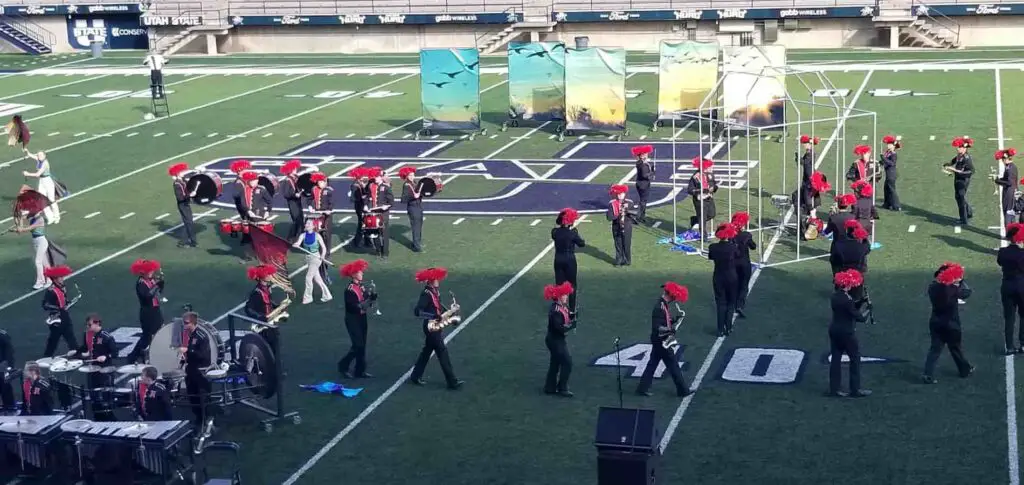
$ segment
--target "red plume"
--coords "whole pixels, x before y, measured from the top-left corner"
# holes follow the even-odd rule
[[[642,155],[648,155],[653,152],[653,147],[650,145],[643,145],[641,146],[636,146],[631,148],[631,152],[634,157],[639,157]]]
[[[183,172],[189,169],[188,165],[185,163],[176,163],[178,164],[171,165],[168,169],[168,174],[173,177],[175,177],[179,175]]]
[[[313,183],[316,183],[322,181],[326,181],[327,177],[324,173],[320,172],[316,172],[311,174],[310,179]]]
[[[994,159],[998,161],[1002,160],[1006,158],[1007,158],[1006,152],[1002,150],[997,150],[994,155]]]
[[[749,222],[750,218],[749,213],[742,211],[734,213],[731,219],[731,223],[738,228],[746,227]]]
[[[267,265],[261,265],[259,266],[251,267],[247,268],[247,275],[248,279],[253,280],[261,280],[267,277],[271,276],[276,273],[277,269],[273,266]]]
[[[250,182],[258,179],[260,175],[253,171],[245,171],[240,174],[240,179],[245,182]]]
[[[888,144],[892,144],[896,142],[897,141],[895,136],[891,135],[885,135],[882,140],[883,143]]]
[[[1017,152],[1016,149],[1011,147],[1004,150],[1004,155],[1005,153],[1006,157],[1011,158],[1015,156]]]
[[[807,144],[805,143],[810,143],[814,145],[820,144],[819,143],[821,138],[817,137],[812,137],[809,135],[801,135],[800,138],[800,143]]]
[[[348,172],[348,175],[352,178],[356,180],[367,176],[365,167],[355,167]]]
[[[817,228],[818,232],[823,231],[824,227],[824,222],[819,218],[808,218],[807,222],[809,223],[807,224],[814,224]]]
[[[236,174],[239,174],[243,172],[252,168],[252,166],[250,162],[246,160],[237,160],[232,162],[229,167],[230,171]]]
[[[684,303],[688,300],[688,288],[675,282],[669,281],[661,286],[670,297],[671,297],[673,301]]]
[[[612,185],[609,190],[609,194],[613,196],[613,197],[618,195],[623,194],[628,192],[628,187],[625,185]]]
[[[140,276],[156,271],[160,269],[160,264],[158,261],[154,260],[139,259],[132,263],[129,270],[135,275]]]
[[[861,273],[853,268],[836,273],[834,277],[834,284],[842,289],[847,290],[863,285],[863,277]]]
[[[858,156],[862,156],[871,153],[871,147],[867,145],[858,145],[854,147],[853,153]]]
[[[555,301],[562,296],[568,295],[574,292],[572,285],[567,281],[559,285],[552,285],[550,284],[545,286],[543,291],[544,297],[547,300]]]
[[[288,175],[293,173],[301,169],[301,161],[294,159],[288,161],[280,167],[280,173],[283,175]]]
[[[44,268],[44,276],[48,278],[66,277],[70,275],[72,272],[71,268],[65,265],[60,266]]]
[[[365,260],[361,259],[357,259],[346,264],[340,268],[340,274],[344,277],[348,277],[350,278],[359,272],[365,271],[369,267],[369,263]]]
[[[964,276],[964,268],[959,264],[951,262],[944,262],[936,278],[939,283],[946,285],[950,285],[963,278]]]
[[[738,231],[736,227],[730,223],[722,223],[717,229],[715,233],[716,238],[723,240],[728,240],[737,237]]]
[[[856,203],[856,197],[854,194],[846,193],[847,194],[842,194],[835,197],[837,204],[843,207],[848,207]]]
[[[415,280],[418,282],[426,282],[445,279],[449,271],[445,268],[435,267],[437,268],[428,268],[420,270],[415,273]]]
[[[402,167],[399,171],[399,177],[403,179],[404,179],[410,174],[415,173],[416,169],[415,167]]]
[[[565,225],[572,225],[579,217],[579,212],[572,208],[563,208],[559,215],[560,224]]]
[[[692,158],[693,167],[699,170],[707,170],[713,167],[714,163],[711,159],[704,158],[703,160],[700,156]]]
[[[1006,231],[1007,237],[1010,241],[1016,244],[1024,243],[1024,224],[1018,223],[1012,223],[1007,226]]]
[[[820,193],[824,193],[829,191],[832,187],[827,181],[826,177],[823,173],[819,171],[813,172],[810,180],[812,189],[816,192]]]

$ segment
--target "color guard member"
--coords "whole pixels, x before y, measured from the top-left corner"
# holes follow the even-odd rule
[[[814,146],[818,145],[820,141],[820,137],[814,137],[805,134],[800,136],[800,141],[805,152],[797,159],[801,166],[801,185],[809,185],[811,181],[811,176],[814,171]]]
[[[148,349],[153,337],[165,322],[160,308],[162,296],[165,286],[165,282],[162,276],[156,278],[156,272],[161,270],[159,261],[140,259],[131,264],[130,271],[138,277],[135,287],[136,294],[140,305],[139,319],[142,330],[142,334],[131,353],[127,358],[129,362],[136,362]]]
[[[171,397],[170,392],[165,384],[158,379],[159,373],[156,367],[146,366],[139,378],[136,412],[142,421],[168,421],[173,420]]]
[[[422,201],[422,197],[420,193],[416,188],[415,171],[415,167],[402,167],[399,171],[400,178],[404,181],[401,198],[407,207],[407,214],[409,218],[412,238],[412,250],[415,252],[422,252],[422,240],[423,214]]]
[[[196,331],[198,324],[198,315],[193,312],[187,312],[182,317],[184,329],[182,339],[183,347],[178,349],[184,357],[186,390],[193,408],[195,419],[195,424],[198,429],[203,427],[208,414],[206,409],[207,401],[212,390],[212,383],[205,377],[205,372],[211,365],[211,353],[210,342],[204,333]]]
[[[714,164],[713,160],[695,157],[692,162],[697,172],[691,177],[687,190],[693,202],[695,214],[691,219],[691,227],[698,231],[702,238],[706,237],[706,227],[714,227],[714,219],[716,215],[716,207],[714,195],[720,187],[712,170]]]
[[[926,358],[922,380],[929,385],[937,382],[934,378],[934,369],[943,347],[947,346],[962,378],[970,376],[975,369],[964,356],[961,346],[962,340],[962,330],[959,312],[960,301],[968,299],[972,292],[964,280],[964,270],[961,265],[946,261],[935,273],[935,278],[928,287],[928,294],[932,308],[929,323],[931,338],[931,344]]]
[[[719,226],[715,235],[718,241],[708,246],[708,258],[714,263],[713,280],[713,286],[716,304],[717,324],[717,333],[719,337],[728,336],[731,332],[737,304],[737,298],[738,276],[736,267],[739,254],[739,249],[733,240],[737,236],[738,232],[732,224],[724,223]]]
[[[64,279],[72,273],[71,267],[63,266],[57,266],[44,269],[44,275],[51,280],[52,284],[45,290],[42,305],[43,310],[48,314],[49,332],[43,356],[52,358],[55,353],[58,341],[63,337],[70,351],[78,348],[73,331],[73,322],[69,312],[68,301]]]
[[[997,162],[1003,165],[1002,175],[994,178],[994,182],[1001,187],[1001,206],[1003,213],[1004,221],[1004,225],[1008,225],[1016,219],[1017,213],[1015,210],[1016,193],[1018,189],[1019,175],[1018,169],[1013,161],[1016,151],[1014,148],[1008,148],[1004,150],[1000,150],[995,153],[995,158]]]
[[[53,409],[52,397],[48,380],[42,377],[40,368],[36,362],[32,361],[26,363],[24,372],[25,378],[22,385],[23,397],[23,406],[22,415],[39,416],[45,416],[54,414]]]
[[[631,241],[633,222],[633,216],[630,212],[633,208],[633,202],[625,198],[628,187],[624,185],[612,185],[608,193],[614,198],[610,201],[606,216],[611,223],[611,230],[616,254],[615,257],[614,266],[627,266],[631,264]]]
[[[575,291],[568,293],[570,317],[575,318],[576,306],[577,272],[577,264],[575,254],[576,248],[585,247],[585,241],[579,234],[575,226],[579,218],[578,212],[571,208],[563,208],[556,220],[556,227],[551,230],[551,237],[554,242],[555,255],[554,260],[555,283],[559,285],[567,281]]]
[[[548,314],[547,332],[545,342],[550,354],[550,361],[545,383],[544,392],[548,394],[555,394],[565,397],[572,397],[573,393],[568,390],[568,383],[572,368],[572,362],[566,341],[566,334],[576,327],[576,320],[570,316],[569,296],[574,290],[572,285],[567,281],[557,285],[545,285],[544,290],[544,299],[553,301]]]
[[[281,166],[280,173],[285,176],[280,186],[281,193],[286,203],[291,221],[291,225],[288,235],[287,240],[292,241],[300,234],[304,225],[304,220],[301,199],[301,191],[297,188],[298,172],[302,166],[301,161],[297,160],[290,160]]]
[[[676,355],[677,347],[665,346],[675,340],[677,317],[673,317],[669,306],[670,302],[685,303],[688,299],[688,288],[670,281],[662,285],[663,292],[652,311],[650,341],[652,345],[652,351],[635,393],[644,396],[652,396],[650,390],[656,370],[660,364],[664,364],[676,387],[677,396],[685,397],[693,393],[689,388],[682,375]]]
[[[867,318],[862,309],[864,302],[851,295],[852,291],[863,284],[863,277],[856,269],[848,269],[835,274],[834,281],[836,289],[831,298],[832,320],[829,327],[830,357],[829,390],[826,395],[834,397],[865,397],[871,395],[871,390],[861,389],[860,374],[861,357],[856,331],[856,322],[865,322]],[[850,390],[848,394],[840,390],[842,377],[842,357],[845,353],[849,358]]]
[[[441,281],[446,278],[448,271],[444,268],[427,268],[416,272],[415,281],[427,284],[421,293],[414,312],[416,317],[423,319],[423,332],[425,336],[424,346],[415,364],[410,380],[413,384],[424,385],[422,378],[426,366],[432,354],[436,353],[449,389],[456,390],[462,387],[464,381],[457,379],[453,371],[444,339],[444,327],[433,330],[430,326],[431,320],[438,320],[448,309],[440,302],[439,287]]]
[[[38,191],[49,199],[51,203],[43,211],[47,224],[56,224],[60,223],[61,213],[57,202],[58,200],[55,182],[51,172],[51,167],[46,155],[42,150],[35,154],[24,149],[26,156],[36,161],[36,171],[32,172],[27,171],[23,171],[23,176],[27,177],[38,178]]]
[[[897,155],[896,150],[902,147],[899,141],[894,135],[885,135],[882,141],[886,146],[886,150],[883,154],[882,159],[882,163],[885,175],[885,180],[883,190],[883,208],[894,211],[901,211],[901,206],[897,192],[896,184],[897,178]]]
[[[338,361],[338,371],[347,378],[369,378],[373,376],[367,372],[366,351],[368,332],[368,309],[374,305],[378,298],[377,293],[370,288],[365,287],[362,283],[365,271],[369,266],[368,262],[362,259],[358,259],[347,264],[340,268],[341,276],[350,278],[351,282],[346,289],[344,298],[345,304],[345,326],[351,341],[351,347],[347,354]],[[349,368],[353,361],[355,362],[354,374],[349,372]]]
[[[49,242],[46,236],[46,228],[45,217],[41,214],[37,214],[29,218],[27,227],[16,227],[16,232],[21,233],[28,231],[30,234],[33,247],[33,259],[36,272],[36,281],[33,286],[34,290],[46,288],[47,284],[45,272],[50,266],[49,247]]]
[[[194,224],[194,220],[190,204],[191,197],[196,196],[196,190],[188,191],[184,175],[188,170],[188,165],[184,163],[177,163],[168,168],[168,172],[174,181],[173,186],[174,194],[178,211],[182,220],[183,232],[182,240],[178,242],[178,247],[196,247],[197,243],[195,235]]]
[[[757,245],[747,227],[750,215],[746,212],[741,211],[733,214],[730,222],[737,230],[737,235],[733,240],[738,250],[736,261],[737,283],[736,288],[736,312],[742,319],[746,317],[744,311],[749,288],[749,284],[752,274],[752,265],[749,252],[757,249]]]
[[[973,145],[973,140],[968,136],[954,138],[951,145],[956,149],[957,153],[949,163],[943,165],[943,170],[948,174],[953,176],[954,194],[958,210],[959,221],[961,225],[967,225],[973,216],[973,210],[968,201],[968,190],[974,171],[974,167],[972,158],[968,151]]]
[[[1006,355],[1024,353],[1024,224],[1014,222],[1008,225],[1006,231],[1006,238],[1012,243],[999,249],[997,255],[997,263],[1001,268],[1002,272],[1001,295],[1004,323],[1005,351]],[[1018,337],[1014,342],[1014,331],[1017,324],[1018,314],[1021,319]]]
[[[321,302],[325,303],[331,301],[333,297],[321,274],[321,267],[327,259],[327,246],[322,236],[315,231],[315,224],[313,218],[305,221],[305,231],[294,240],[293,247],[299,248],[306,253],[306,269],[305,286],[301,304],[308,304],[313,302],[313,287],[314,283],[321,289]]]
[[[391,207],[394,203],[394,196],[391,190],[391,186],[386,173],[379,167],[372,167],[369,172],[373,179],[368,188],[368,206],[367,210],[380,217],[380,229],[381,255],[386,262],[389,255],[389,245],[390,211]]]
[[[646,211],[649,198],[651,185],[654,179],[655,172],[655,168],[649,157],[653,150],[651,145],[635,146],[631,150],[633,156],[637,158],[635,179],[639,200],[639,206],[638,219],[643,222],[646,218]]]
[[[332,247],[333,213],[333,188],[329,186],[329,181],[326,175],[321,172],[316,172],[311,175],[311,180],[314,184],[310,195],[308,204],[314,217],[319,218],[321,222],[320,233],[326,249],[326,257],[330,256]]]

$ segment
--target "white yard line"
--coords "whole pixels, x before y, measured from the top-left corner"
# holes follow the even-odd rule
[[[84,216],[84,219],[90,219],[102,213],[98,211],[96,211]]]
[[[155,220],[160,220],[165,218],[169,216],[171,214],[167,213],[165,213],[156,217]]]
[[[47,118],[107,103],[128,98],[141,92],[149,92],[147,91],[133,91],[133,92],[110,98],[108,98],[55,112],[45,114],[25,120],[28,123],[35,122]],[[172,86],[204,78],[209,76],[199,76],[197,77],[193,77],[167,84],[166,86]]]
[[[466,218],[462,217],[463,218],[459,218],[454,221],[453,220],[453,225],[457,225],[460,224],[466,220]]]
[[[135,212],[130,212],[128,213],[123,215],[118,219],[123,220],[129,218],[135,215]]]
[[[2,97],[0,97],[0,101],[5,101],[14,98],[33,94],[59,88],[77,84],[101,79],[111,76],[109,73],[108,75],[93,76],[65,83],[32,90]]]
[[[916,231],[916,225],[910,225],[908,228],[908,233],[912,233]]]
[[[869,70],[864,79],[829,139],[823,148],[815,165],[815,169],[823,162],[827,153],[840,134],[842,129],[860,97],[864,92],[874,72]],[[659,446],[662,454],[667,447],[693,399],[696,394],[692,394],[682,400],[666,428]],[[726,337],[718,337],[715,341],[707,356],[693,379],[692,388],[699,389],[700,385],[710,368],[712,363],[723,345]],[[781,232],[777,232],[767,246],[763,257],[764,261],[768,261],[769,256],[780,240]],[[753,289],[762,271],[760,266],[752,273],[748,288],[748,292]],[[790,208],[783,220],[783,225],[792,218],[794,211]]]
[[[1019,442],[1017,424],[1015,372],[1014,356],[1005,356],[1005,377],[1007,445],[1008,476],[1010,485],[1020,485],[1019,461]],[[997,132],[999,149],[1004,148],[1005,137],[1004,128],[1000,69],[994,70]],[[999,206],[999,229],[1002,239],[1002,246],[1007,246],[1005,227],[1002,223],[1003,219],[1001,206]],[[1000,172],[1006,168],[1000,162]],[[961,229],[957,226],[957,232]]]

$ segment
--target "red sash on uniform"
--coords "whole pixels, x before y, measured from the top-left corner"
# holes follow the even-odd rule
[[[370,185],[371,207],[377,207],[378,188],[379,186],[375,183],[371,183]]]
[[[321,194],[323,189],[316,185],[313,189],[313,202],[315,210],[320,210],[321,204]]]
[[[180,190],[187,198],[188,192],[186,191],[186,187],[184,183],[176,180],[175,185],[180,186]]]
[[[703,171],[699,173],[698,174],[700,178],[701,189],[706,191],[708,186],[707,181],[707,175],[706,171]]]
[[[156,284],[154,280],[146,278],[139,278],[149,289],[153,289]],[[158,298],[154,297],[152,300],[152,307],[158,307],[160,302]]]
[[[94,344],[94,338],[96,334],[95,332],[87,331],[85,336],[87,351],[91,356]]]
[[[142,412],[145,413],[145,409],[146,395],[148,389],[148,385],[140,381],[139,386],[139,400],[141,407]]]
[[[671,327],[671,315],[668,308],[667,304],[668,303],[663,301],[661,304],[662,309],[665,316],[666,323],[666,327],[672,328]]]
[[[866,179],[866,165],[864,161],[862,160],[857,160],[856,163],[857,170],[859,175],[859,179]]]
[[[56,285],[51,287],[53,291],[57,298],[58,306],[61,310],[66,309],[66,301],[65,292],[64,288]]]
[[[191,331],[190,333],[187,329],[182,331],[182,346],[186,348],[190,345],[189,344],[191,336]]]
[[[410,192],[413,198],[416,198],[417,194],[416,193],[415,188],[412,183],[407,182],[405,185],[410,189]]]
[[[258,290],[261,296],[265,306],[265,315],[272,312],[271,297],[269,289],[261,286]]]
[[[349,289],[357,296],[357,300],[362,303],[364,298],[363,295],[363,290],[361,285],[354,281],[349,285]],[[365,310],[360,309],[360,314],[365,313]]]
[[[244,189],[244,199],[246,203],[246,209],[252,210],[253,206],[253,202],[254,188],[246,185]]]
[[[28,411],[31,404],[31,389],[32,381],[27,379],[23,381],[23,391],[25,403],[26,411]]]
[[[431,297],[433,304],[435,308],[435,312],[439,317],[443,313],[441,303],[440,305],[438,294],[437,295],[438,290],[434,288],[427,290]]]
[[[612,201],[613,217],[617,218],[619,217],[621,202],[617,199],[616,199]]]
[[[564,325],[568,325],[570,321],[569,315],[568,308],[564,306],[559,304],[560,305],[556,305],[556,309],[562,314],[564,321]]]

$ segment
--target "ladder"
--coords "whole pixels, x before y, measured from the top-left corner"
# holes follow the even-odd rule
[[[158,118],[162,116],[169,116],[170,112],[167,99],[166,92],[163,85],[152,84],[151,87],[151,94],[152,112],[154,116]]]

